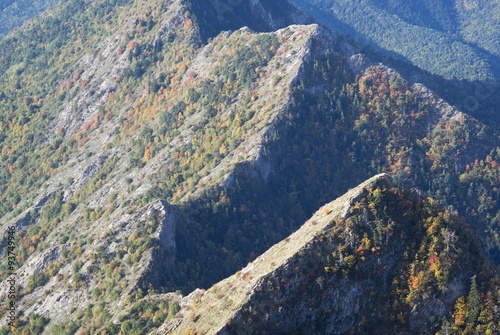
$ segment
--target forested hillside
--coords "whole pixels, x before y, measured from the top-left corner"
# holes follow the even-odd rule
[[[25,22],[41,13],[48,8],[58,3],[60,0],[2,0],[0,3],[0,39],[4,38],[11,30],[21,25]]]
[[[329,26],[354,36],[364,43],[383,53],[389,52],[393,57],[406,60],[419,67],[432,73],[449,78],[476,80],[500,79],[500,24],[500,3],[496,1],[470,1],[446,0],[432,1],[422,0],[409,2],[394,0],[377,1],[371,0],[341,1],[323,0],[292,0],[297,4]]]

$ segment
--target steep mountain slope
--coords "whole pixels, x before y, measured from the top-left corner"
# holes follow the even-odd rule
[[[457,1],[453,0],[431,1],[424,0],[411,2],[399,1],[375,1],[369,0],[343,1],[294,0],[300,7],[308,11],[326,24],[362,39],[371,41],[369,45],[380,51],[388,51],[400,59],[406,59],[420,68],[448,78],[468,79],[473,80],[500,79],[500,45],[497,37],[500,33],[500,3],[496,1],[481,2],[475,1]]]
[[[21,25],[25,22],[41,13],[48,8],[58,3],[60,0],[3,0],[0,4],[0,40],[4,38],[11,30]]]
[[[233,273],[299,227],[320,206],[379,172],[390,172],[401,185],[417,187],[434,196],[440,204],[457,211],[483,233],[492,254],[498,252],[499,198],[498,135],[494,129],[450,106],[423,85],[405,80],[398,72],[382,64],[373,64],[346,40],[315,25],[286,25],[289,21],[305,17],[282,2],[245,1],[242,8],[208,21],[215,7],[188,1],[70,0],[28,24],[1,42],[0,55],[0,207],[3,256],[13,251],[18,271],[16,307],[24,313],[18,322],[18,332],[35,328],[37,333],[81,333],[142,334],[174,317],[178,309],[179,294],[166,294],[179,289],[185,294],[198,287],[209,287]],[[0,296],[6,297],[9,266],[7,257],[2,257]],[[17,248],[8,249],[7,230],[15,225]],[[249,22],[258,33],[238,25]],[[225,9],[235,1],[224,1]]]
[[[175,210],[159,197],[176,201],[230,178],[229,173],[236,163],[256,161],[260,150],[259,143],[280,111],[307,55],[311,38],[318,32],[315,26],[292,26],[274,33],[255,34],[246,29],[222,35],[196,52],[197,30],[184,6],[178,2],[166,6],[160,1],[155,13],[147,13],[149,2],[129,5],[124,2],[117,13],[107,12],[103,2],[96,16],[107,15],[110,23],[117,19],[116,30],[102,37],[91,34],[95,20],[82,21],[89,13],[74,2],[61,9],[61,15],[71,16],[75,25],[81,24],[88,35],[78,42],[98,50],[92,55],[73,49],[65,66],[47,66],[46,54],[27,55],[16,80],[24,86],[23,75],[32,75],[31,69],[44,63],[46,83],[42,98],[28,98],[28,104],[36,100],[37,107],[26,109],[25,120],[15,119],[27,127],[17,128],[25,135],[20,138],[13,132],[4,132],[4,155],[16,168],[4,175],[9,182],[2,185],[7,188],[31,188],[38,182],[45,183],[43,188],[16,193],[24,195],[14,211],[3,217],[4,227],[15,225],[21,243],[16,250],[20,288],[18,306],[26,314],[42,315],[52,322],[50,327],[76,317],[81,328],[91,332],[111,321],[136,292],[146,292],[151,283],[160,288],[161,270],[146,276],[159,263],[158,268],[170,267],[175,259]],[[9,90],[9,84],[4,84],[4,109],[22,102],[15,99],[19,91],[27,94],[33,87]],[[94,306],[100,311],[97,319],[77,314]],[[124,25],[138,38],[127,42],[121,34]],[[5,67],[18,68],[18,58],[4,59]],[[22,49],[15,36],[6,40],[6,45]],[[275,82],[270,77],[271,70],[281,74],[280,82]],[[34,146],[40,155],[34,157],[28,149]],[[52,81],[62,82],[54,91]],[[43,25],[53,17],[39,19]],[[35,181],[35,175],[43,176],[41,181]],[[76,46],[63,44],[60,49]],[[2,275],[7,276],[5,262]],[[149,193],[154,188],[158,195]]]
[[[270,249],[236,274],[205,291],[197,291],[180,301],[182,308],[177,317],[151,334],[422,334],[435,334],[441,325],[443,317],[450,316],[457,298],[466,296],[471,286],[471,280],[483,283],[481,290],[485,290],[494,274],[478,240],[461,220],[447,211],[440,210],[430,198],[426,199],[397,187],[386,175],[379,175],[363,183],[336,200],[324,206],[296,232]],[[492,306],[481,306],[471,325],[477,331],[495,332],[498,315],[488,326],[476,320],[480,312],[494,313]],[[474,308],[469,304],[467,314]]]

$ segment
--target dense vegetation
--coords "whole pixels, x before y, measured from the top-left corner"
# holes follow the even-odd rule
[[[55,137],[51,136],[47,139],[50,126],[56,117],[54,113],[60,109],[65,98],[67,91],[73,84],[68,78],[79,79],[79,75],[74,75],[76,60],[82,56],[87,48],[93,49],[100,38],[109,34],[99,28],[96,20],[106,20],[111,24],[118,17],[113,8],[120,3],[116,1],[102,1],[94,6],[95,11],[83,11],[86,2],[70,1],[58,9],[58,15],[44,17],[13,36],[3,41],[0,53],[0,66],[1,70],[0,83],[0,124],[1,160],[3,168],[0,174],[1,205],[0,211],[2,215],[16,208],[22,197],[28,195],[30,190],[40,187],[56,169],[68,159],[72,151],[79,147],[80,136],[76,135],[71,139],[64,141],[60,129]],[[46,27],[46,34],[40,27]]]
[[[494,22],[498,22],[500,13],[498,2],[473,2],[449,0],[433,1],[422,0],[410,2],[400,1],[375,1],[369,0],[345,1],[293,0],[307,10],[311,4],[318,6],[320,10],[330,14],[318,18],[335,28],[365,40],[370,40],[370,47],[382,52],[389,52],[398,58],[409,60],[412,64],[431,72],[448,78],[475,79],[500,78],[500,45],[498,40],[499,28]]]
[[[60,0],[3,0],[0,4],[0,40],[6,36],[11,30],[21,25],[30,19],[41,13],[48,8],[58,3]]]

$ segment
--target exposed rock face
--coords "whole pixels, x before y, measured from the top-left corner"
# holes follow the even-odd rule
[[[161,224],[157,231],[157,237],[160,242],[160,246],[162,251],[167,259],[161,260],[166,262],[168,266],[172,266],[175,261],[176,249],[175,239],[176,235],[176,223],[175,218],[174,209],[165,202],[161,201],[153,204],[153,209],[159,214],[155,214],[161,218]]]
[[[176,236],[177,216],[175,207],[171,206],[165,201],[161,200],[151,205],[145,213],[145,215],[141,218],[146,225],[148,221],[155,220],[159,221],[158,227],[153,235],[154,239],[157,241],[157,245],[153,250],[149,264],[143,276],[139,281],[139,286],[147,287],[149,285],[159,286],[165,281],[165,277],[175,270],[174,266],[176,258]]]

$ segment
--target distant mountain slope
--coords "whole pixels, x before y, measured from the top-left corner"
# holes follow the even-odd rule
[[[61,0],[2,0],[0,3],[0,40],[13,29],[21,25],[26,21],[41,13],[48,8],[58,3]]]
[[[456,12],[453,0],[419,0],[410,2],[406,2],[395,0],[382,0],[377,3],[389,13],[400,17],[409,23],[418,26],[422,26],[448,33],[453,34],[457,32],[459,27],[456,21]]]
[[[151,334],[260,334],[434,334],[442,328],[443,320],[452,314],[456,301],[466,301],[461,307],[468,317],[466,327],[457,319],[447,324],[456,331],[464,329],[493,333],[499,330],[497,323],[500,319],[492,304],[499,301],[500,296],[495,290],[495,274],[478,240],[463,221],[446,211],[440,210],[430,198],[424,199],[395,185],[387,176],[379,175],[363,183],[336,200],[324,206],[297,231],[232,276],[218,283],[206,291],[197,291],[180,301],[182,308],[177,317]],[[481,296],[489,290],[491,304],[481,304]],[[492,315],[492,319],[482,318],[478,315]]]
[[[232,0],[207,0],[207,2],[194,1],[186,2],[200,25],[200,33],[203,39],[214,37],[222,31],[233,30],[246,26],[255,31],[269,31],[292,24],[305,23],[313,23],[312,18],[309,18],[299,11],[287,1],[259,0],[254,1]]]
[[[349,34],[373,41],[371,46],[383,52],[388,51],[404,59],[423,69],[448,78],[468,79],[472,80],[492,78],[500,79],[500,42],[498,38],[500,34],[500,3],[496,1],[459,1],[449,0],[431,1],[423,0],[411,2],[392,0],[381,1],[363,0],[350,1],[312,0],[292,0],[297,4],[324,23]]]

